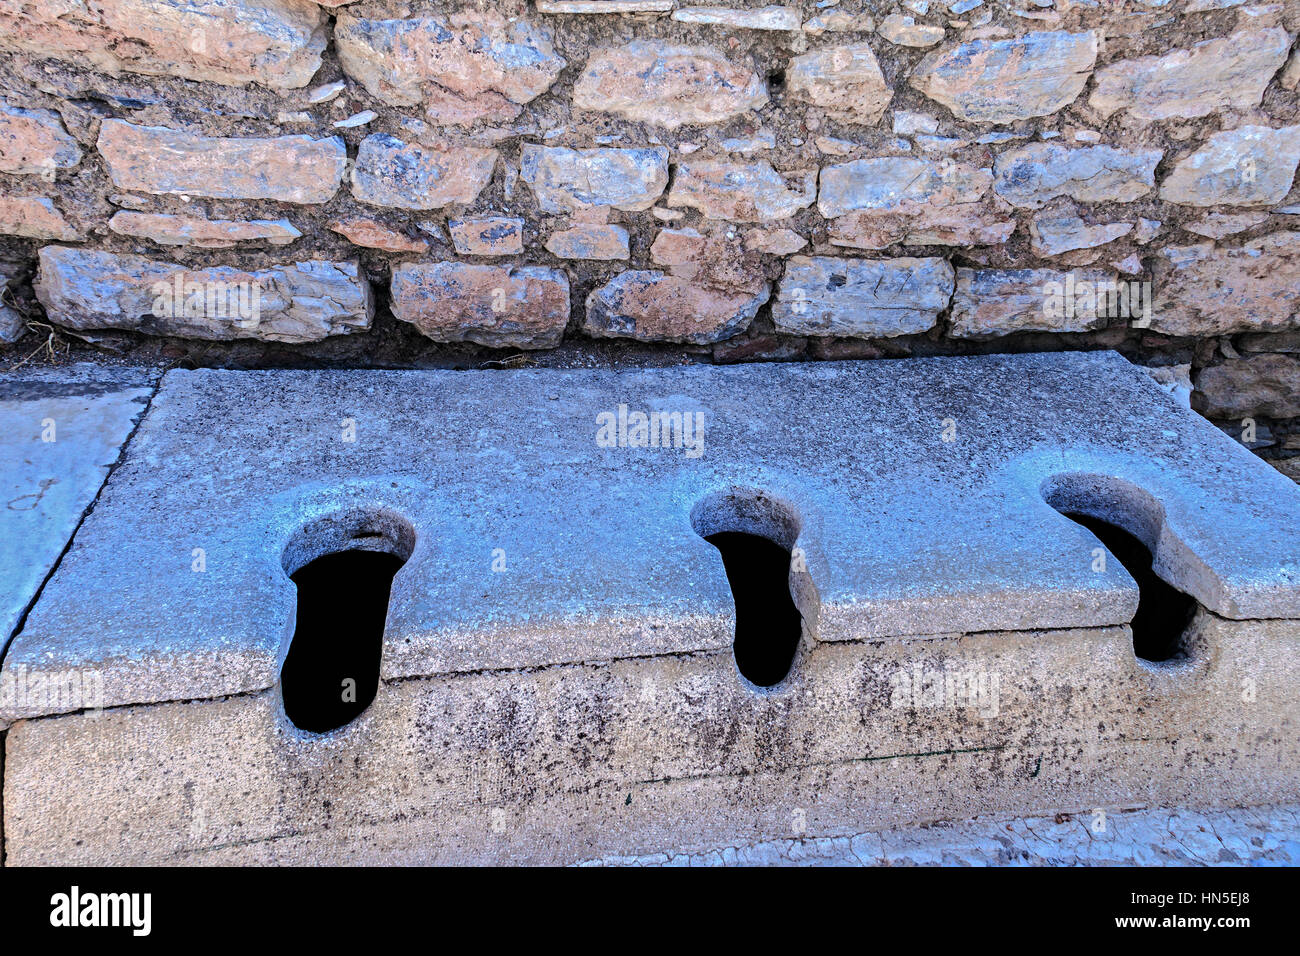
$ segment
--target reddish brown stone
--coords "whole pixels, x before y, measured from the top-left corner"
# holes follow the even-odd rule
[[[618,114],[633,121],[650,123],[674,129],[684,124],[713,124],[761,107],[769,101],[763,82],[752,70],[732,63],[719,51],[711,47],[677,46],[661,40],[637,40],[619,47],[595,51],[575,85],[573,103],[578,108]]]
[[[656,271],[627,271],[593,291],[587,298],[584,331],[597,338],[629,338],[643,341],[709,344],[724,340],[748,328],[760,307],[769,298],[770,288],[765,282],[756,290],[714,287],[689,279]]]
[[[82,238],[77,229],[71,226],[47,197],[0,197],[0,234],[11,235],[42,240],[75,241]]]
[[[0,50],[56,57],[109,74],[124,71],[150,75],[164,75],[237,86],[252,82],[279,89],[303,87],[319,69],[326,42],[328,19],[314,4],[298,0],[257,0],[256,5],[243,6],[236,0],[98,0],[88,3],[59,0],[0,0]]]
[[[289,244],[302,234],[286,220],[271,221],[267,220],[240,221],[220,220],[165,214],[151,214],[129,211],[118,211],[109,222],[109,228],[118,234],[145,238],[162,245],[194,246],[200,248],[230,248],[241,243],[266,242],[275,245]]]
[[[80,148],[64,129],[59,114],[51,110],[31,110],[13,107],[0,100],[0,172],[20,174],[44,174],[51,177],[57,170],[74,167],[79,163],[82,155]]]
[[[230,199],[265,199],[306,204],[327,202],[337,192],[344,171],[346,152],[342,138],[316,139],[302,135],[261,138],[208,137],[161,127],[138,126],[119,120],[106,120],[101,126],[97,147],[108,165],[114,184],[119,188],[158,194],[186,195]]]
[[[569,283],[564,271],[540,266],[471,265],[453,262],[402,264],[394,270],[391,285],[391,300],[394,317],[413,324],[422,334],[437,342],[472,342],[490,347],[535,349],[555,347],[561,341],[569,316]]]
[[[370,19],[341,14],[335,29],[335,42],[344,71],[364,84],[370,93],[389,105],[403,107],[423,105],[430,120],[443,124],[466,124],[481,120],[504,122],[518,115],[521,107],[549,88],[567,61],[554,52],[548,29],[524,20],[509,21],[497,12],[473,10],[446,17],[425,16],[402,19]]]
[[[478,217],[469,219],[449,220],[448,227],[456,251],[463,255],[493,256],[520,254],[523,250],[523,233],[524,223],[522,219],[507,217]]]
[[[402,233],[371,220],[355,218],[344,220],[336,220],[329,223],[329,228],[347,238],[356,245],[391,252],[401,252],[422,253],[428,251],[428,243],[422,240],[410,238]]]

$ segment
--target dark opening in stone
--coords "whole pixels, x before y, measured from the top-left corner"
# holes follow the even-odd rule
[[[286,715],[298,729],[321,734],[340,728],[356,718],[373,702],[378,688],[385,623],[392,580],[405,559],[382,551],[345,550],[316,558],[290,576],[297,587],[297,608],[295,632],[280,675]]]
[[[1131,624],[1135,654],[1140,659],[1152,662],[1166,662],[1183,656],[1183,635],[1194,616],[1198,605],[1197,601],[1158,576],[1153,569],[1153,558],[1149,549],[1134,535],[1122,528],[1087,514],[1063,512],[1068,517],[1091,531],[1114,557],[1119,560],[1134,579],[1139,589],[1139,605]]]
[[[768,687],[780,683],[789,673],[801,635],[801,615],[791,596],[789,582],[791,551],[764,536],[742,532],[718,532],[705,538],[719,550],[732,591],[736,612],[734,651],[738,669],[745,678],[757,686]]]

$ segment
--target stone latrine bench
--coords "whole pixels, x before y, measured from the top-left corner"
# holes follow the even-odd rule
[[[94,672],[102,682],[102,712],[10,705],[5,719],[4,828],[9,863],[561,862],[726,846],[989,815],[1159,806],[1232,807],[1288,802],[1300,789],[1300,489],[1175,400],[1117,354],[1101,352],[796,365],[583,371],[173,371],[6,655],[3,673]],[[641,423],[659,426],[659,447],[640,447]]]

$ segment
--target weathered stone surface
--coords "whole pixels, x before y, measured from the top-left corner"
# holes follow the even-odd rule
[[[76,142],[65,130],[59,114],[51,110],[38,109],[30,110],[12,106],[0,99],[0,172],[19,174],[43,174],[50,176],[60,170],[74,167],[81,161],[82,153]]]
[[[823,215],[832,220],[828,236],[832,244],[863,249],[882,249],[899,242],[944,245],[989,245],[1004,242],[1015,229],[1015,221],[1001,214],[986,198],[993,179],[988,171],[961,164],[903,157],[878,157],[826,167],[821,172],[818,206]]]
[[[776,172],[769,162],[733,163],[717,161],[679,163],[667,201],[669,206],[697,208],[706,218],[745,222],[756,222],[784,219],[813,204],[817,194],[817,170],[804,170],[781,174]]]
[[[872,49],[866,42],[831,47],[794,57],[787,67],[787,86],[791,97],[822,108],[835,118],[854,123],[873,125],[879,121],[892,97],[892,91],[886,82]]]
[[[1202,370],[1196,378],[1197,403],[1204,415],[1214,418],[1239,418],[1260,415],[1276,418],[1289,418],[1300,416],[1300,359],[1289,355],[1273,354],[1256,354],[1244,358],[1230,359]]]
[[[888,337],[918,333],[933,327],[939,313],[947,308],[953,292],[954,274],[951,265],[939,258],[905,258],[874,260],[813,256],[795,256],[788,261],[771,314],[778,331],[804,335],[858,337]]]
[[[783,256],[793,254],[806,246],[808,241],[805,237],[789,229],[751,229],[746,233],[744,241],[746,249],[774,255]]]
[[[505,217],[476,217],[474,218],[449,220],[448,229],[457,252],[463,255],[473,255],[488,256],[517,254],[523,252],[523,234],[524,222],[521,218]]]
[[[714,25],[742,29],[777,31],[798,31],[801,27],[801,15],[797,6],[768,5],[760,8],[745,9],[711,6],[696,6],[680,7],[672,13],[672,19],[679,22]]]
[[[671,850],[581,862],[583,866],[863,867],[968,866],[984,867],[1025,866],[1145,866],[1300,865],[1300,805],[1195,812],[1176,807],[1107,813],[1105,830],[1097,831],[1090,825],[1095,815],[1048,814],[1020,819],[954,823],[834,836],[795,835],[788,838],[739,846],[729,845],[690,851]]]
[[[17,342],[27,331],[27,321],[17,310],[6,303],[6,294],[17,279],[21,270],[19,263],[0,261],[0,348],[6,347]],[[0,727],[4,721],[0,719]]]
[[[7,505],[0,509],[0,646],[6,642],[68,543],[119,454],[152,393],[151,372],[80,363],[63,367],[8,370],[0,379],[0,433],[5,441],[0,459],[0,497]]]
[[[558,14],[594,14],[598,15],[626,13],[651,13],[672,11],[676,0],[535,0],[535,5],[539,13]]]
[[[1238,332],[1279,331],[1300,328],[1300,232],[1278,232],[1246,243],[1242,248],[1216,248],[1210,243],[1162,249],[1156,263],[1153,279],[1155,293],[1153,329],[1171,335],[1218,335]]]
[[[540,266],[475,265],[452,262],[401,264],[393,270],[391,286],[392,312],[397,319],[411,323],[425,336],[437,342],[471,342],[490,347],[536,349],[559,345],[569,318],[569,282],[563,270]]]
[[[590,293],[587,299],[583,331],[596,338],[629,338],[643,341],[706,344],[724,340],[747,329],[770,294],[770,287],[764,282],[756,289],[726,288],[655,270],[631,270],[622,273]]]
[[[668,151],[665,147],[575,149],[524,144],[521,155],[520,177],[533,189],[542,212],[570,212],[605,206],[628,211],[645,210],[655,203],[668,183]]]
[[[728,225],[702,233],[694,228],[666,228],[659,232],[650,248],[650,259],[657,265],[666,266],[675,277],[697,280],[704,284],[724,289],[756,292],[765,286],[765,277],[759,253],[748,249],[742,238]]]
[[[1209,213],[1199,220],[1182,224],[1182,228],[1195,234],[1214,239],[1219,239],[1245,231],[1267,221],[1270,215],[1266,212],[1232,213]]]
[[[329,228],[347,238],[356,245],[392,252],[403,252],[422,253],[427,251],[429,245],[426,241],[409,237],[403,233],[372,220],[360,218],[343,219],[329,222]]]
[[[554,52],[550,31],[524,19],[507,20],[498,13],[466,10],[447,17],[426,16],[403,19],[370,19],[341,14],[333,34],[341,65],[373,95],[389,105],[403,107],[422,105],[430,121],[458,126],[482,120],[507,121],[518,115],[521,107],[548,89],[566,65],[566,60]]]
[[[1075,214],[1045,213],[1035,217],[1031,224],[1031,247],[1034,254],[1041,256],[1056,256],[1074,250],[1092,248],[1106,244],[1124,236],[1133,231],[1134,223],[1128,222],[1089,224]]]
[[[278,89],[305,87],[319,68],[329,21],[316,5],[298,0],[260,0],[255,4],[239,0],[107,0],[93,4],[69,3],[64,0],[0,0],[0,49],[60,58],[101,71],[178,76],[188,79],[237,86],[252,82]]]
[[[354,262],[307,261],[246,271],[224,265],[197,269],[138,256],[49,245],[41,250],[36,295],[52,322],[75,329],[125,329],[160,335],[213,340],[248,338],[287,343],[315,342],[330,336],[369,328],[374,309],[369,285]]]
[[[611,224],[587,223],[576,223],[570,228],[552,233],[544,247],[557,257],[569,259],[612,260],[628,259],[630,255],[628,231],[624,227]]]
[[[723,53],[711,47],[679,46],[658,40],[635,40],[623,46],[599,50],[592,55],[575,85],[573,100],[575,108],[620,114],[628,119],[675,129],[683,124],[714,124],[762,107],[769,101],[763,81],[751,69],[729,62]]]
[[[861,210],[895,211],[905,202],[923,203],[929,201],[947,186],[951,188],[959,201],[972,201],[984,195],[992,181],[987,173],[950,164],[945,166],[930,160],[901,157],[877,157],[828,166],[821,170],[818,209],[824,217],[830,219]]]
[[[1089,100],[1090,106],[1106,117],[1122,109],[1142,121],[1201,117],[1223,109],[1247,110],[1259,105],[1268,82],[1285,61],[1291,40],[1282,28],[1240,31],[1228,37],[1199,42],[1189,49],[1175,51],[1163,56],[1150,56],[1117,62],[1097,71],[1094,88]]]
[[[371,205],[420,210],[438,209],[451,204],[471,203],[489,182],[495,169],[497,154],[495,149],[466,146],[454,146],[438,149],[405,142],[387,134],[368,135],[360,145],[352,175],[352,191],[358,200]]]
[[[1113,277],[1103,273],[1063,273],[1052,270],[1015,270],[958,268],[956,272],[956,286],[952,303],[952,336],[959,338],[985,338],[1026,331],[1079,332],[1100,328],[1108,324],[1105,310],[1095,297],[1082,290],[1085,283],[1090,291],[1099,283],[1113,281]],[[1081,291],[1076,295],[1066,294],[1063,288],[1071,278]]]
[[[928,53],[908,79],[911,86],[950,109],[960,119],[975,122],[1007,123],[1032,117],[1050,115],[1075,100],[1088,81],[1098,52],[1098,37],[1094,32],[1072,33],[1055,30],[1002,39],[981,39]]]
[[[107,164],[114,184],[119,188],[154,193],[233,199],[264,199],[307,204],[327,202],[339,190],[347,156],[342,138],[317,139],[307,136],[284,136],[265,138],[238,138],[208,137],[162,127],[138,126],[117,119],[102,122],[97,147]]]
[[[301,237],[301,232],[286,219],[237,221],[229,220],[216,220],[168,214],[153,214],[122,210],[115,213],[108,223],[109,228],[118,234],[148,239],[161,245],[194,246],[200,248],[231,248],[241,243],[264,242],[274,245],[285,245]]]
[[[1051,142],[1031,144],[1008,150],[999,155],[996,162],[994,188],[998,195],[1020,208],[1037,209],[1053,198],[1065,196],[1084,202],[1130,202],[1153,190],[1155,169],[1163,154],[1161,150],[1152,149],[1128,151],[1106,146],[1071,148]]]
[[[0,196],[0,234],[43,240],[75,241],[81,238],[79,231],[71,225],[57,209],[48,197]]]
[[[897,45],[918,48],[930,47],[941,41],[945,34],[943,27],[923,24],[918,25],[913,17],[895,13],[884,17],[877,30],[886,40]]]
[[[1202,207],[1222,204],[1247,207],[1273,205],[1282,201],[1290,190],[1300,158],[1300,125],[1277,129],[1258,126],[1245,126],[1213,134],[1200,149],[1179,162],[1161,184],[1160,196],[1164,201]]]

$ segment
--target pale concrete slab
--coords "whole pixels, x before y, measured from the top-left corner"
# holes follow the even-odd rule
[[[384,679],[724,649],[731,643],[733,602],[721,562],[699,529],[784,528],[808,565],[790,578],[813,643],[961,633],[1123,625],[1136,608],[1136,588],[1117,560],[1095,572],[1096,538],[1045,503],[1042,489],[1054,476],[1079,472],[1132,483],[1164,508],[1152,527],[1159,563],[1210,610],[1225,618],[1300,618],[1300,489],[1183,406],[1118,354],[1101,352],[640,371],[175,371],[168,373],[145,422],[5,661],[5,667],[95,668],[104,678],[105,706],[256,692],[274,686],[292,629],[295,596],[284,562],[346,545],[349,521],[330,522],[340,512],[380,513],[415,530],[415,550],[393,582],[383,662]],[[703,448],[601,447],[598,417],[621,408],[702,415]]]
[[[0,374],[0,530],[0,648],[8,640],[78,526],[146,406],[153,389],[150,372],[79,364],[65,367],[26,369]]]
[[[668,852],[586,861],[581,865],[618,866],[1227,866],[1300,866],[1300,805],[1287,805],[1215,810],[1094,808],[1042,817],[984,820],[903,828],[838,837],[804,837],[691,853]]]

